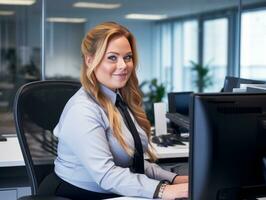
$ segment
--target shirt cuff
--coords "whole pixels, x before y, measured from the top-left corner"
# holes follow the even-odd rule
[[[176,177],[180,175],[178,174],[176,175],[175,175],[170,183],[171,184],[173,184]]]

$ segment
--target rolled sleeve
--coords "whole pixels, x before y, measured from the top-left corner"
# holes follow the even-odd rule
[[[170,182],[172,182],[172,181],[177,174],[171,172],[163,169],[161,167],[154,163],[151,163],[145,160],[144,164],[145,170],[145,175],[146,173],[148,177],[161,181],[162,180],[166,180]]]

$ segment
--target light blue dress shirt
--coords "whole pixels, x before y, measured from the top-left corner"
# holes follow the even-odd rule
[[[58,156],[55,161],[55,173],[61,178],[67,182],[78,187],[88,190],[103,193],[114,193],[126,196],[135,196],[152,198],[160,180],[167,180],[172,181],[176,174],[162,169],[156,164],[145,161],[144,164],[145,174],[135,174],[130,171],[130,167],[133,159],[128,155],[114,136],[106,114],[104,110],[87,91],[82,87],[67,103],[61,115],[59,122],[55,128],[54,133],[58,138]],[[134,141],[131,134],[121,119],[121,126],[126,142],[130,148],[134,149]],[[130,113],[133,120],[140,135],[143,147],[143,152],[147,151],[148,145],[148,139],[145,133],[139,126],[131,113]],[[116,93],[102,85],[101,90],[110,100],[115,105]]]

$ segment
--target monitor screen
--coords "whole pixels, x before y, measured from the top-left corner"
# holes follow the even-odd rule
[[[189,116],[189,109],[190,95],[194,92],[170,92],[172,93],[168,93],[168,99],[169,113],[179,113],[186,116]]]
[[[214,200],[218,199],[223,200],[243,199],[235,196],[244,195],[250,195],[248,188],[253,188],[258,185],[265,184],[264,174],[265,172],[265,164],[263,159],[266,155],[266,94],[230,93],[215,93],[211,94],[194,94],[192,98],[191,105],[190,149],[190,162],[189,166],[190,174],[190,181],[189,194],[191,200]],[[266,195],[266,190],[264,189],[264,195]]]
[[[266,82],[266,81],[256,80],[240,78],[236,77],[226,76],[225,78],[224,85],[222,91],[225,92],[232,92],[233,90],[233,88],[239,88],[240,86],[240,84],[265,84]]]

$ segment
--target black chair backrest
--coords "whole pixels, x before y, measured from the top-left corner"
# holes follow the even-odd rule
[[[54,162],[57,152],[57,139],[53,134],[53,130],[58,122],[64,107],[67,102],[81,86],[79,82],[69,81],[52,81],[40,81],[32,82],[22,86],[18,91],[15,98],[14,107],[14,114],[15,124],[19,141],[26,166],[31,185],[32,194],[38,194],[38,189],[43,179],[54,170]]]

